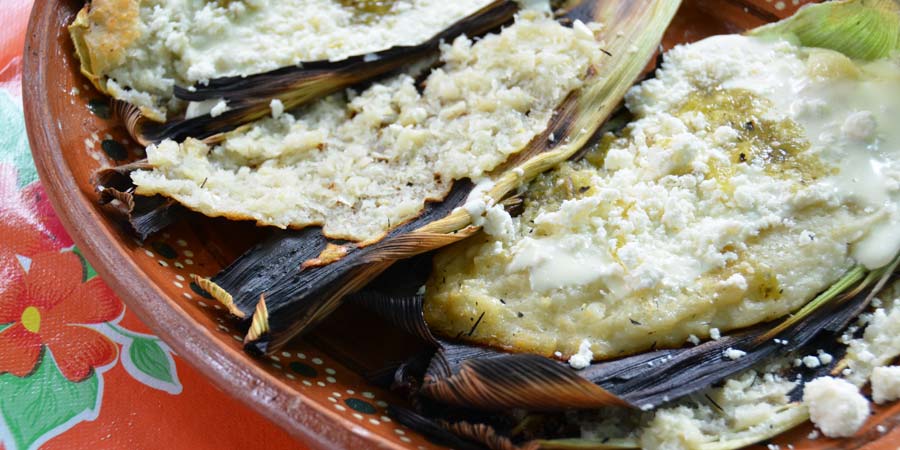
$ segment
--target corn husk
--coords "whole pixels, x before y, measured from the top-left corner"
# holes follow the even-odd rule
[[[512,0],[496,0],[483,8],[449,26],[418,45],[408,46],[397,46],[375,53],[350,57],[339,61],[307,61],[301,66],[292,66],[254,75],[217,78],[187,88],[176,86],[174,92],[176,98],[187,101],[200,101],[223,98],[229,104],[229,110],[215,117],[207,114],[188,119],[176,118],[160,124],[162,119],[144,108],[122,108],[118,110],[126,123],[132,122],[128,129],[135,141],[143,144],[156,143],[168,138],[180,141],[188,137],[203,139],[231,130],[270,114],[270,101],[277,99],[289,110],[354,85],[383,75],[433,54],[441,42],[450,41],[460,35],[479,36],[511,20],[519,5]],[[108,94],[105,84],[106,79],[99,70],[101,55],[85,40],[92,26],[88,16],[92,5],[88,4],[78,12],[69,30],[80,65],[81,72],[100,91]]]
[[[105,206],[114,213],[129,234],[144,242],[148,237],[176,222],[185,212],[184,208],[172,199],[157,195],[153,197],[134,195],[134,187],[129,174],[135,170],[147,169],[149,165],[144,159],[119,166],[101,169],[94,174],[93,183],[100,195],[99,203]]]
[[[399,407],[391,404],[388,408],[388,414],[399,423],[409,428],[428,436],[437,444],[456,449],[465,450],[480,450],[486,447],[475,441],[464,438],[449,430],[442,424],[408,409]]]
[[[889,56],[900,47],[900,4],[895,0],[846,0],[831,2],[826,5],[806,5],[788,19],[752,30],[747,34],[762,37],[778,37],[792,39],[802,46],[826,48],[840,52],[853,59],[872,60]]]
[[[246,348],[252,352],[266,352],[283,345],[300,330],[306,329],[322,320],[340,304],[339,300],[356,291],[390,266],[395,260],[424,252],[431,248],[446,245],[470,235],[464,232],[449,235],[441,234],[412,235],[411,231],[447,215],[464,201],[473,186],[465,181],[456,183],[448,196],[441,202],[428,204],[419,217],[397,227],[381,240],[370,244],[331,242],[323,236],[319,227],[277,232],[250,250],[214,277],[203,284],[208,292],[232,311],[237,310],[236,316],[247,318],[245,325],[258,331],[247,340]],[[267,315],[265,319],[255,314],[258,299],[263,293],[267,302]]]
[[[428,327],[424,319],[423,299],[421,295],[408,295],[394,296],[366,290],[348,296],[347,301],[357,303],[362,305],[390,323],[394,324],[400,329],[428,344],[438,348],[440,344]]]

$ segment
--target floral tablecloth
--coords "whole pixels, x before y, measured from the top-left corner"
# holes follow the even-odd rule
[[[0,0],[0,213],[0,449],[72,448],[188,448],[192,449],[295,448],[301,446],[279,428],[220,391],[176,355],[123,305],[91,268],[56,217],[37,176],[28,147],[20,96],[21,56],[31,0]]]

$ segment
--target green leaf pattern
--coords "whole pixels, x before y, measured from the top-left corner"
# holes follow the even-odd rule
[[[124,344],[121,358],[123,366],[130,375],[137,380],[151,387],[173,394],[181,393],[182,387],[178,379],[174,359],[170,350],[155,337],[128,333],[131,338],[130,342]]]
[[[95,373],[85,380],[77,383],[69,381],[62,375],[48,352],[44,352],[42,360],[31,375],[21,378],[7,373],[0,376],[0,440],[7,450],[22,450],[38,448],[45,442],[83,421],[92,421],[98,416],[102,397],[102,378],[99,373]]]
[[[147,339],[135,339],[129,349],[128,354],[136,368],[142,372],[156,379],[170,383],[174,380],[171,373],[171,369],[165,357],[165,351],[161,349],[155,340]]]
[[[21,378],[10,374],[0,374],[0,443],[7,450],[25,450],[36,449],[49,440],[83,421],[91,421],[97,418],[102,401],[103,385],[103,372],[116,364],[99,368],[88,378],[80,382],[69,381],[61,374],[50,353],[45,350],[42,359],[33,373]],[[120,360],[127,373],[138,382],[174,395],[180,394],[182,388],[177,373],[172,351],[156,337],[129,331],[112,322],[94,328],[121,345]]]
[[[94,269],[87,260],[81,251],[77,247],[73,247],[72,251],[77,254],[81,261],[83,268],[83,281],[87,281],[98,275]]]

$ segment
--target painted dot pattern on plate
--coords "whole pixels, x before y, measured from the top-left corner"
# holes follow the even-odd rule
[[[413,432],[391,420],[387,413],[389,401],[367,385],[346,385],[341,374],[349,371],[306,344],[302,351],[285,350],[267,357],[266,369],[305,394],[320,400],[323,405],[331,405],[332,410],[355,422],[362,427],[405,446],[415,441],[415,448],[438,448]],[[226,339],[239,346],[243,344],[243,335],[239,332],[234,320],[215,299],[191,280],[191,275],[210,276],[216,273],[196,273],[191,271],[191,266],[205,267],[206,255],[196,247],[191,251],[193,240],[186,236],[174,237],[168,232],[139,245],[136,251],[155,262],[171,275],[169,288],[176,291],[172,295],[186,307],[197,307],[213,321],[212,328],[220,333]],[[355,374],[348,379],[354,380],[360,377]]]

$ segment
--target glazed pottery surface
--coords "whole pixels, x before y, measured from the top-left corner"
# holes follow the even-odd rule
[[[385,413],[390,403],[404,404],[403,398],[367,383],[365,375],[412,353],[417,347],[400,333],[347,304],[315,331],[268,358],[254,358],[242,351],[242,336],[222,307],[191,283],[191,275],[212,276],[266,234],[270,230],[193,214],[142,244],[133,239],[99,205],[91,180],[96,169],[141,158],[144,150],[129,139],[121,123],[111,115],[108,99],[93,89],[80,72],[66,28],[83,2],[72,0],[45,3],[34,7],[26,43],[23,90],[29,137],[39,173],[58,213],[76,242],[109,285],[168,344],[224,390],[248,404],[311,446],[327,448],[438,448],[423,437],[391,420]],[[691,0],[687,0],[665,36],[664,48],[714,34],[738,32],[792,14],[801,2]],[[854,438],[842,440],[807,440],[811,427],[807,424],[772,441],[784,448],[866,448],[895,450],[900,444],[900,405],[877,410],[867,425]],[[878,425],[890,431],[880,434]]]

